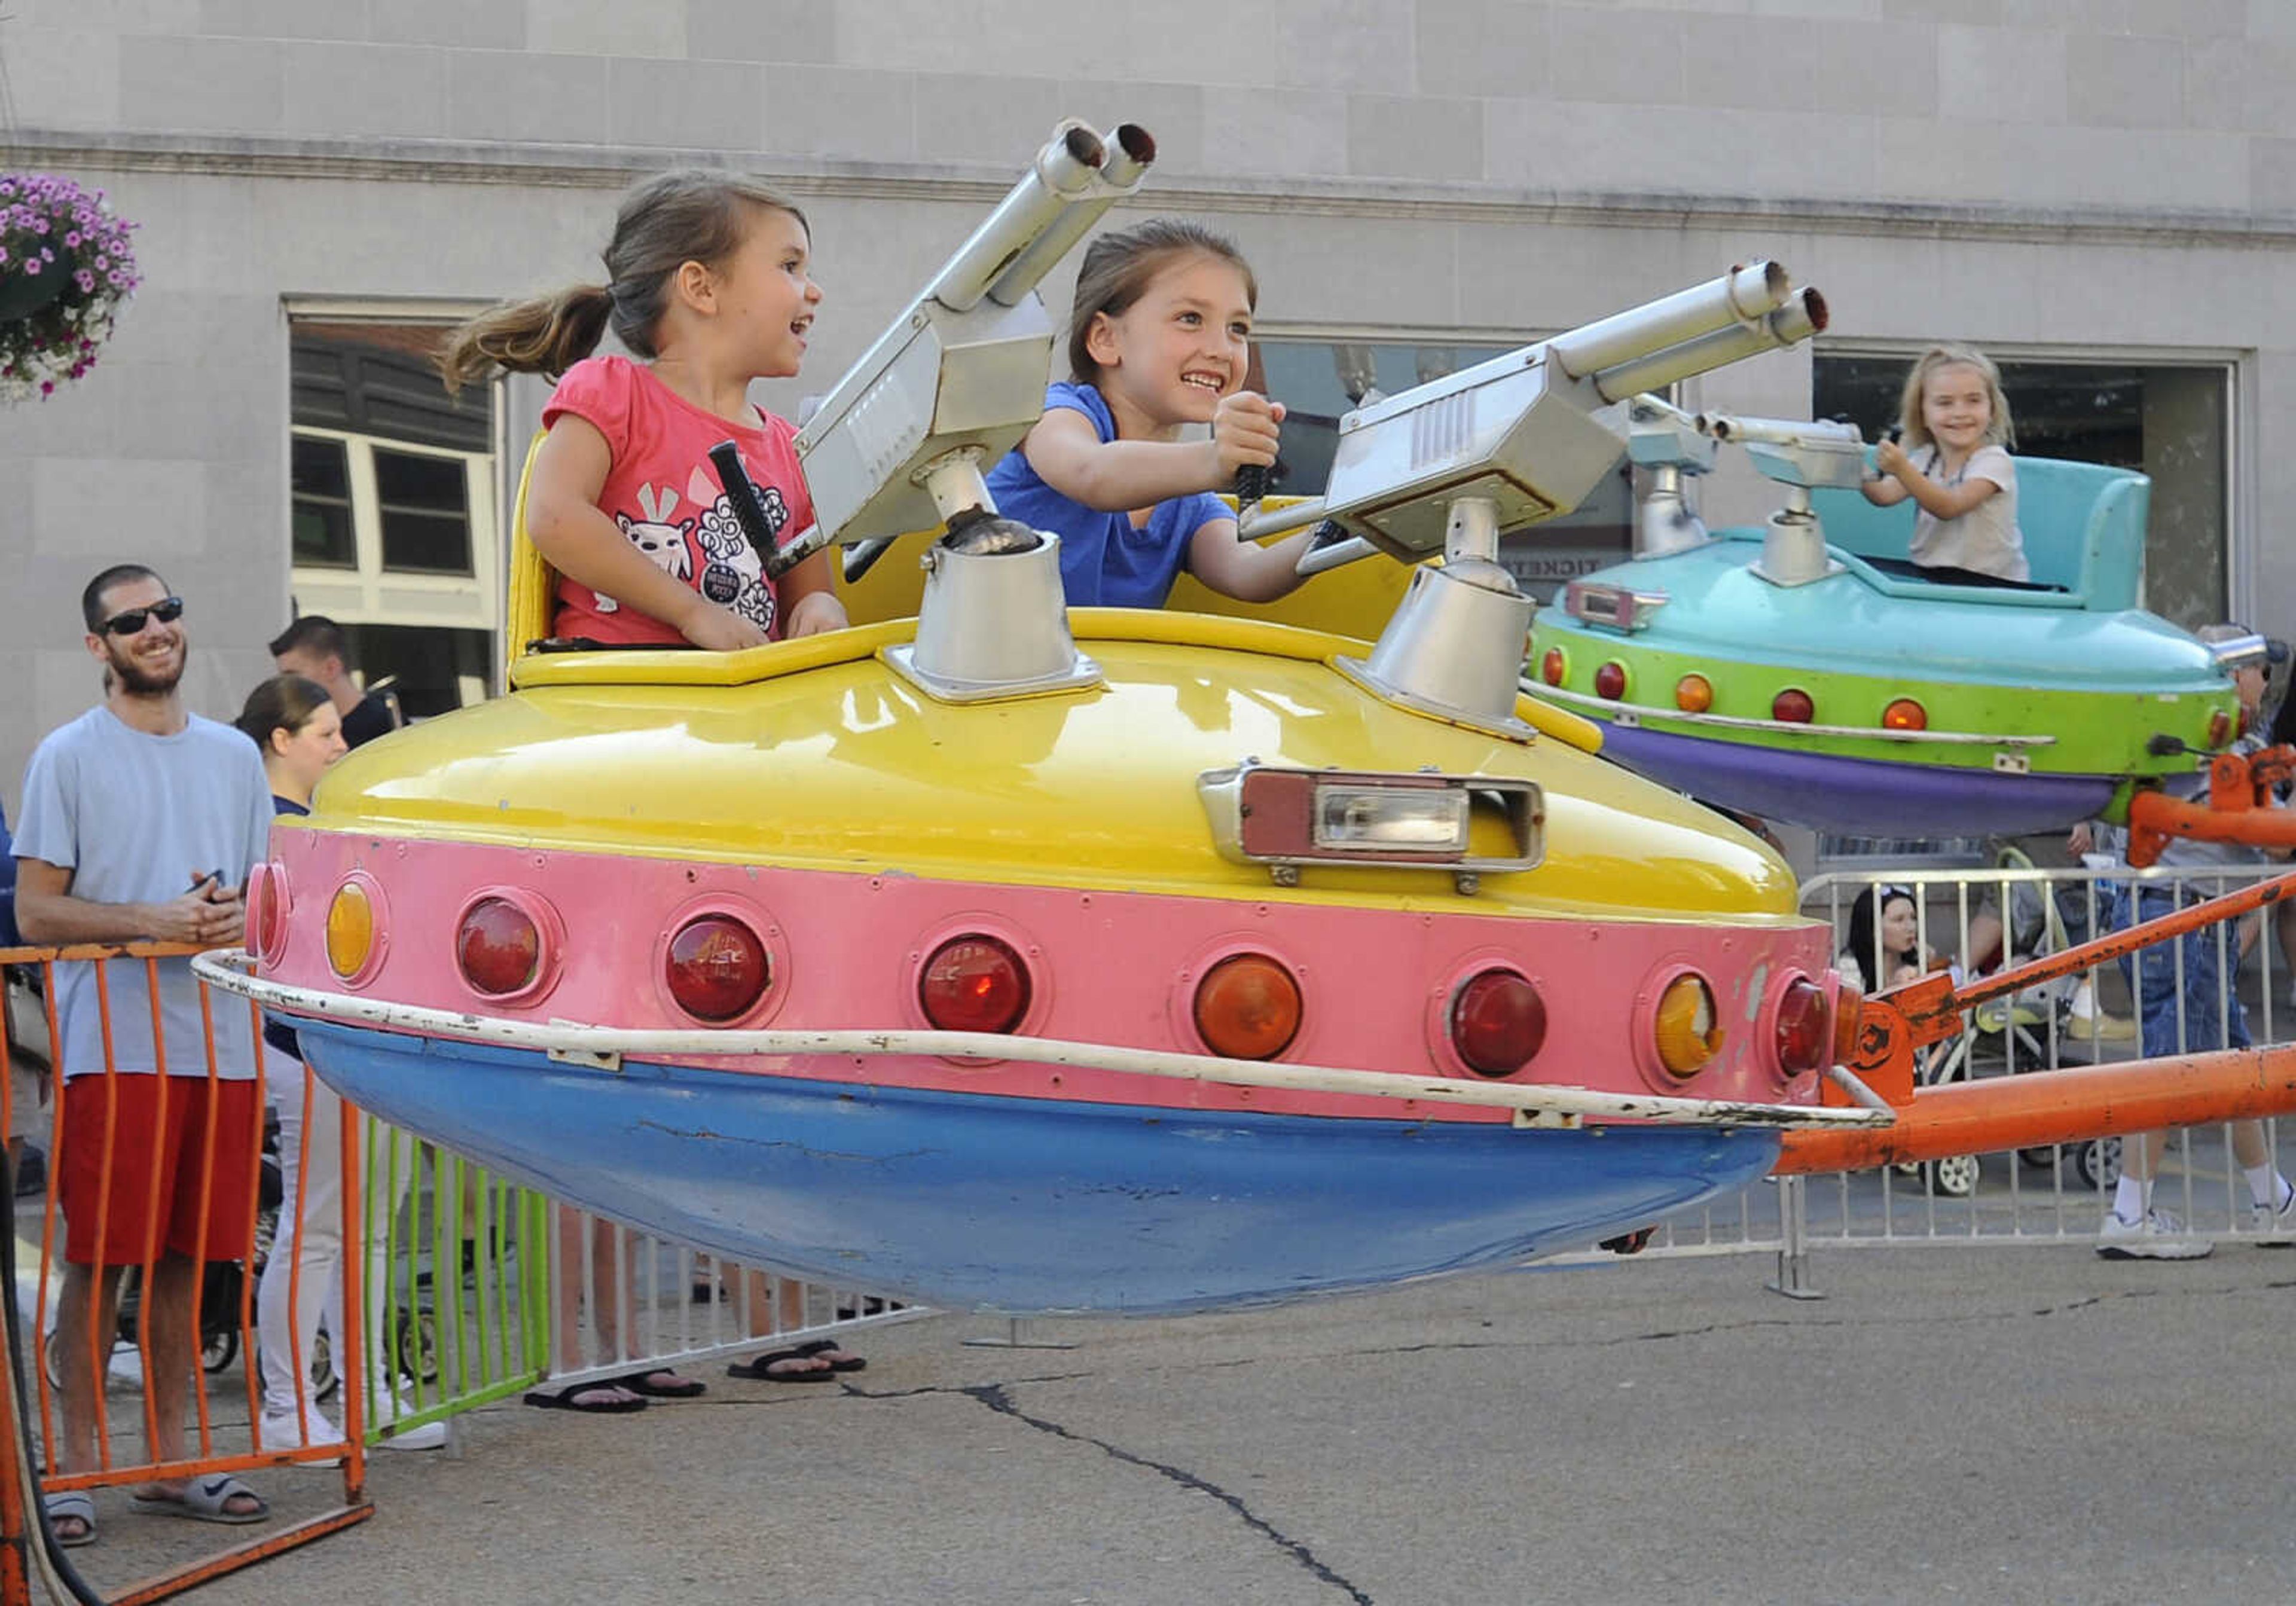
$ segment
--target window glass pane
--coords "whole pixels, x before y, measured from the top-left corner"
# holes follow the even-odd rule
[[[2020,454],[2127,467],[2146,473],[2152,479],[2146,545],[2144,606],[2191,629],[2224,618],[2228,598],[2227,371],[2222,365],[2081,364],[2012,360],[2000,363]],[[1858,424],[1870,440],[1897,420],[1900,389],[1914,356],[1830,355],[1820,352],[1814,361],[1814,412],[1817,417],[1845,417]]]
[[[464,463],[461,459],[434,457],[377,448],[373,451],[385,569],[460,574],[472,573]]]
[[[292,553],[295,563],[349,568],[356,565],[355,537],[351,522],[347,454],[343,442],[298,435],[291,438],[291,474]]]
[[[1272,490],[1281,496],[1319,496],[1326,485],[1342,415],[1366,399],[1396,394],[1500,355],[1513,348],[1473,343],[1430,344],[1333,341],[1273,337],[1255,342],[1252,384],[1287,407]],[[1623,460],[1574,512],[1502,535],[1500,560],[1529,594],[1544,602],[1569,578],[1625,559],[1630,553],[1633,506],[1631,480]]]

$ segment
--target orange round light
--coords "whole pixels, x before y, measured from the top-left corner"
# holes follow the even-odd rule
[[[358,975],[366,966],[373,946],[375,930],[373,905],[365,888],[356,881],[340,885],[331,903],[325,922],[325,946],[330,966],[337,976],[347,980]]]
[[[1452,1003],[1449,1026],[1453,1046],[1471,1071],[1489,1077],[1505,1077],[1521,1069],[1543,1047],[1547,1016],[1540,995],[1529,980],[1513,971],[1494,969],[1478,974],[1460,987]]]
[[[1545,683],[1552,687],[1562,685],[1567,671],[1567,660],[1561,648],[1550,647],[1541,658],[1541,673]]]
[[[1810,723],[1814,717],[1814,701],[1808,693],[1797,688],[1789,688],[1777,693],[1772,704],[1772,716],[1777,721],[1804,724]]]
[[[1775,1022],[1776,1053],[1781,1069],[1791,1077],[1821,1068],[1833,1037],[1823,989],[1804,977],[1789,982],[1781,995]]]
[[[925,1016],[937,1029],[1003,1034],[1013,1030],[1026,1015],[1031,995],[1028,972],[1012,946],[986,934],[957,937],[941,944],[931,956],[919,978],[919,1001]]]
[[[1704,713],[1711,708],[1714,691],[1710,681],[1702,675],[1691,673],[1682,676],[1675,687],[1675,699],[1679,709],[1689,713]]]
[[[1659,1059],[1668,1073],[1677,1078],[1686,1078],[1705,1066],[1721,1048],[1725,1037],[1710,987],[1702,976],[1686,972],[1669,982],[1660,997],[1653,1022],[1654,1042]]]
[[[1864,1001],[1863,989],[1851,980],[1837,973],[1838,983],[1833,1021],[1833,1063],[1839,1065],[1851,1064],[1855,1057]]]
[[[539,972],[543,955],[542,933],[532,917],[505,897],[487,897],[477,902],[463,917],[456,934],[455,956],[461,973],[474,991],[500,998],[523,990],[534,983]]]
[[[1262,1060],[1279,1054],[1295,1037],[1301,1020],[1302,1004],[1298,983],[1283,965],[1265,955],[1246,953],[1221,960],[1209,970],[1197,987],[1193,1005],[1194,1025],[1209,1048],[1216,1053],[1228,1058]]]
[[[1890,702],[1882,712],[1882,725],[1889,730],[1920,731],[1926,729],[1927,718],[1925,709],[1918,701],[1909,698],[1899,698]]]
[[[680,928],[671,938],[664,956],[664,979],[678,1007],[698,1019],[713,1024],[737,1019],[755,1005],[772,981],[771,960],[763,940],[749,926],[728,915],[712,914],[699,916]]]
[[[1613,660],[1600,665],[1595,673],[1593,684],[1595,694],[1606,700],[1616,701],[1624,697],[1628,679],[1623,665]]]

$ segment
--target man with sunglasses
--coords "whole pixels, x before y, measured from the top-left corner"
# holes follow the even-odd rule
[[[245,1009],[213,1008],[214,1081],[198,987],[184,958],[104,961],[104,996],[91,963],[54,967],[63,1094],[56,1166],[68,1231],[56,1339],[64,1361],[62,1465],[72,1471],[96,1467],[96,1397],[104,1368],[88,1365],[90,1335],[115,1332],[119,1280],[96,1269],[154,1263],[145,1297],[151,1339],[146,1376],[157,1420],[156,1461],[184,1459],[185,1391],[194,1362],[194,1305],[202,1261],[243,1258],[254,1188],[260,1090]],[[273,808],[258,751],[237,729],[187,712],[178,691],[187,652],[184,603],[149,568],[126,563],[100,572],[82,594],[86,650],[107,671],[103,701],[42,740],[28,767],[16,840],[18,922],[27,940],[42,944],[162,942],[215,947],[241,940],[247,873],[266,854]],[[266,1505],[234,1477],[152,1482],[135,1496],[139,1507],[225,1522],[252,1522],[268,1515]],[[49,1515],[62,1544],[86,1544],[95,1536],[92,1498],[78,1490],[51,1496]],[[157,1038],[146,974],[158,976]]]

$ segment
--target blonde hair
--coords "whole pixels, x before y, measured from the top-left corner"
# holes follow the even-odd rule
[[[680,168],[660,173],[628,190],[619,207],[614,232],[602,256],[609,277],[605,284],[578,284],[548,295],[500,304],[450,332],[434,360],[450,392],[501,371],[541,373],[554,379],[594,350],[608,326],[626,347],[643,358],[656,356],[655,331],[668,304],[668,285],[679,267],[690,260],[718,269],[741,248],[757,209],[783,211],[810,231],[800,209],[779,193],[739,175],[708,168]]]
[[[1187,257],[1204,256],[1234,266],[1243,278],[1248,307],[1256,310],[1257,283],[1248,262],[1232,241],[1199,224],[1177,218],[1155,218],[1124,231],[1101,235],[1087,249],[1077,280],[1069,329],[1068,352],[1072,378],[1078,382],[1096,382],[1101,370],[1089,353],[1088,340],[1096,316],[1119,317],[1136,301],[1167,265]]]
[[[1988,389],[1991,413],[1982,442],[2006,447],[2014,445],[2013,423],[1997,365],[1975,347],[1958,343],[1939,343],[1924,349],[1908,372],[1900,397],[1899,421],[1904,444],[1909,448],[1935,445],[1923,417],[1923,402],[1928,377],[1937,369],[1950,365],[1967,365],[1980,373]]]

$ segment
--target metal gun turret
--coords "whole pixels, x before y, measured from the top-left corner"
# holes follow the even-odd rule
[[[1355,537],[1408,562],[1442,552],[1453,500],[1488,496],[1503,529],[1534,522],[1574,509],[1618,460],[1624,443],[1616,426],[1592,415],[1611,403],[1805,338],[1825,325],[1825,303],[1815,290],[1794,291],[1778,265],[1757,261],[1715,281],[1595,322],[1353,411],[1343,418],[1324,496],[1248,520],[1242,533],[1252,538],[1329,519]]]
[[[1786,504],[1768,520],[1762,556],[1752,567],[1755,573],[1780,586],[1796,586],[1824,578],[1842,568],[1826,552],[1822,525],[1812,507],[1808,493],[1814,488],[1855,488],[1865,476],[1865,442],[1857,426],[1849,422],[1777,420],[1702,413],[1696,420],[1699,430],[1717,440],[1742,445],[1760,473],[1788,487]]]
[[[1039,282],[1115,201],[1136,192],[1156,151],[1146,131],[1125,123],[1103,137],[1078,120],[1062,122],[1013,188],[863,356],[848,370],[803,428],[796,443],[817,516],[816,529],[774,553],[769,570],[776,575],[828,543],[886,542],[906,531],[933,527],[964,509],[990,507],[980,470],[1017,443],[1041,414],[1056,325],[1035,291]],[[857,552],[848,576],[866,566]]]
[[[1717,440],[1699,430],[1697,418],[1651,394],[1635,396],[1628,406],[1628,458],[1649,472],[1651,483],[1637,512],[1635,548],[1636,557],[1657,557],[1698,545],[1710,538],[1705,524],[1687,501],[1685,479],[1700,477],[1711,471],[1717,452]]]

